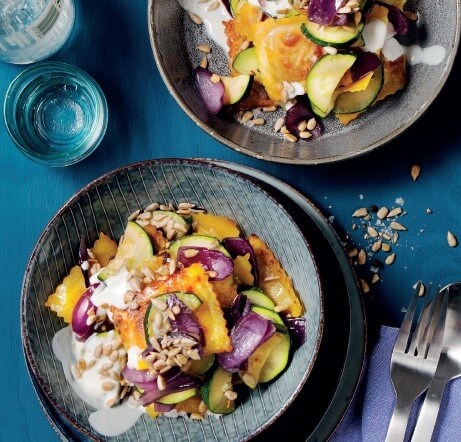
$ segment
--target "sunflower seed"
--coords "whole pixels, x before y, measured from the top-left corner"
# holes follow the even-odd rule
[[[447,234],[447,241],[450,247],[456,247],[458,242],[456,237],[452,232],[448,231]]]
[[[193,412],[193,413],[190,414],[190,418],[193,420],[203,420],[204,418],[201,414]]]
[[[105,391],[110,391],[114,389],[115,385],[113,382],[107,381],[101,384],[102,389]]]
[[[390,227],[394,230],[402,231],[406,231],[407,230],[405,226],[404,226],[398,222],[394,221],[393,220],[390,224]]]
[[[383,248],[381,249],[385,252],[389,252],[391,250],[391,246],[387,243],[383,243],[381,248]]]
[[[385,264],[390,265],[392,265],[394,262],[396,258],[396,254],[394,253],[393,253],[388,256],[387,256],[385,260]]]
[[[141,212],[141,210],[137,209],[139,210],[137,210],[131,214],[130,215],[128,218],[129,221],[131,221],[137,218]]]
[[[368,215],[368,209],[362,207],[356,210],[355,211],[352,215],[354,217],[366,217],[364,216]]]
[[[366,262],[366,254],[364,250],[362,249],[361,249],[358,254],[358,261],[357,261],[359,265],[364,265]]]
[[[369,284],[363,279],[361,277],[359,280],[362,291],[364,294],[369,292],[370,290]]]
[[[204,22],[203,21],[200,16],[191,12],[188,13],[191,19],[195,24],[200,25]]]
[[[157,203],[153,203],[151,204],[145,208],[145,211],[149,211],[151,212],[157,210],[159,208],[159,204]]]
[[[241,120],[242,123],[246,123],[253,119],[254,115],[252,111],[247,111],[242,115]]]
[[[285,123],[285,119],[283,117],[279,117],[281,118],[278,118],[274,125],[274,131],[277,132],[283,127]]]
[[[411,171],[410,171],[413,181],[416,181],[418,178],[421,172],[421,168],[420,165],[416,164],[415,164],[411,166]]]
[[[401,214],[402,212],[402,208],[401,210],[400,206],[389,211],[388,215],[387,213],[387,218],[389,218],[397,216]]]
[[[227,390],[224,394],[224,396],[228,399],[232,401],[233,400],[237,399],[237,395],[238,396],[236,392],[231,390]]]
[[[382,206],[377,212],[377,217],[381,220],[385,218],[389,212],[389,211],[386,207]]]
[[[374,227],[370,226],[367,227],[367,232],[370,237],[375,238],[379,236],[378,232]]]
[[[375,273],[372,278],[371,283],[373,284],[379,281],[380,279],[379,275],[376,273]]]
[[[371,248],[373,252],[376,252],[380,250],[382,246],[382,242],[383,241],[379,240],[375,242],[374,242]]]
[[[158,375],[157,378],[157,383],[158,389],[162,391],[166,389],[166,381],[164,377],[160,375]]]

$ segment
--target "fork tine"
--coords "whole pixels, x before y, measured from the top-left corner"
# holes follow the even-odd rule
[[[429,282],[428,289],[426,294],[424,297],[424,303],[421,309],[416,328],[411,340],[411,344],[407,353],[415,355],[418,348],[420,348],[428,324],[432,316],[433,312],[433,307],[434,303],[429,303],[430,294],[432,289],[432,282]]]
[[[449,287],[447,289],[439,293],[434,310],[433,318],[429,326],[428,335],[428,339],[426,343],[429,347],[427,351],[427,357],[437,359],[439,358],[442,348],[446,314],[447,314]]]
[[[418,281],[414,293],[407,310],[401,325],[394,347],[394,351],[405,352],[407,345],[413,322],[414,315],[417,301],[419,297],[419,292],[421,285],[421,281]]]

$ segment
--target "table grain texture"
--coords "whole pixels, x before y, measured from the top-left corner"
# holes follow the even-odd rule
[[[0,280],[2,307],[0,311],[1,368],[0,385],[0,441],[54,441],[57,437],[40,407],[27,372],[21,346],[20,323],[20,297],[23,275],[34,244],[49,220],[70,197],[87,183],[113,169],[142,160],[169,157],[205,157],[241,163],[267,172],[300,190],[329,218],[343,240],[359,248],[367,244],[360,229],[352,230],[352,212],[359,207],[374,205],[392,207],[400,200],[406,213],[402,221],[408,230],[402,233],[395,247],[396,261],[379,272],[381,278],[365,296],[370,325],[384,324],[398,326],[416,281],[421,278],[425,283],[444,284],[461,279],[460,257],[461,246],[453,248],[447,244],[447,230],[461,238],[461,133],[458,113],[451,111],[460,95],[461,62],[459,56],[442,92],[422,118],[396,140],[365,156],[335,164],[318,166],[294,166],[270,163],[244,156],[220,144],[192,123],[166,90],[154,61],[147,31],[147,2],[142,0],[76,0],[76,22],[70,38],[63,48],[51,58],[79,66],[95,78],[106,94],[109,108],[109,123],[105,138],[95,153],[81,163],[65,168],[50,168],[32,162],[18,152],[7,134],[3,119],[0,123],[0,216],[1,224],[0,263],[4,273]],[[0,96],[2,101],[9,82],[26,67],[0,63]],[[421,166],[421,175],[415,182],[410,175],[410,167],[416,163]]]

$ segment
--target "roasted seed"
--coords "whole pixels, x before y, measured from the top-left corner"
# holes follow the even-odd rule
[[[337,49],[334,47],[329,46],[325,46],[323,49],[325,53],[329,54],[330,55],[335,55],[337,53]]]
[[[403,11],[406,17],[411,21],[417,21],[418,19],[418,15],[416,13],[409,11]]]
[[[458,242],[456,237],[452,232],[448,231],[447,234],[447,241],[450,247],[456,247]]]
[[[374,274],[373,275],[373,276],[371,280],[372,285],[373,284],[379,281],[380,279],[379,275],[376,273]]]
[[[106,401],[106,406],[110,408],[117,402],[118,398],[117,397],[114,397],[110,398],[110,399]]]
[[[386,218],[386,217],[389,212],[389,211],[386,207],[382,206],[377,212],[377,217],[382,220],[382,219]]]
[[[284,126],[285,122],[285,121],[283,117],[279,117],[281,118],[278,118],[274,125],[274,131],[277,132]]]
[[[82,373],[78,367],[79,366],[73,365],[72,368],[73,373],[75,378],[78,379],[80,379],[82,377]]]
[[[224,394],[225,397],[229,400],[235,400],[237,397],[237,393],[235,391],[231,390],[227,390]]]
[[[416,181],[418,178],[421,172],[421,168],[419,164],[415,164],[411,166],[411,171],[410,171],[413,181]]]
[[[370,237],[375,238],[379,236],[378,232],[377,231],[374,227],[370,226],[367,227],[367,232]]]
[[[119,337],[115,339],[114,340],[112,343],[112,349],[114,350],[118,350],[122,345],[122,341],[120,337]]]
[[[283,134],[283,137],[288,141],[292,143],[296,143],[297,141],[297,137],[289,133],[287,134]]]
[[[220,76],[214,73],[214,74],[211,75],[210,80],[214,83],[216,84],[220,82],[221,81]],[[167,225],[167,230],[172,230],[174,223],[174,221],[170,219]]]
[[[100,358],[103,352],[103,344],[99,344],[94,350],[93,352],[93,356],[97,359]]]
[[[424,296],[426,290],[425,289],[425,285],[422,283],[421,282],[418,294],[420,296]]]
[[[200,25],[204,22],[203,21],[200,16],[191,12],[188,13],[191,19],[195,24]]]
[[[348,255],[351,259],[352,258],[358,255],[358,250],[356,248],[352,248],[352,249],[348,251]]]
[[[359,280],[361,288],[363,293],[368,293],[370,290],[369,284],[363,279],[361,277]]]
[[[262,111],[265,112],[273,112],[277,110],[277,108],[274,104],[273,106],[267,106],[262,108]]]
[[[193,420],[203,420],[204,418],[201,414],[193,412],[193,413],[190,414],[190,418]]]
[[[119,357],[119,353],[118,350],[115,350],[110,354],[109,359],[110,361],[115,362],[117,361]]]
[[[358,254],[358,261],[357,261],[359,265],[364,265],[366,263],[366,259],[367,259],[365,251],[362,249],[361,249]]]
[[[317,126],[317,122],[315,118],[311,118],[307,123],[307,128],[310,132],[311,131]]]
[[[352,8],[348,6],[343,6],[345,7],[339,8],[337,12],[340,14],[347,14],[351,13],[352,9]]]
[[[303,139],[308,139],[312,137],[312,133],[308,131],[301,131],[303,132],[299,132],[299,137]]]
[[[369,214],[367,209],[362,207],[356,210],[355,211],[352,215],[354,217],[364,217]]]
[[[247,111],[242,115],[241,120],[242,123],[246,123],[253,119],[254,115],[252,111]]]
[[[387,213],[387,218],[394,217],[400,215],[402,212],[402,208],[401,210],[400,206],[389,211],[388,215]]]
[[[157,210],[159,208],[159,204],[157,203],[152,203],[146,207],[145,210],[145,211],[149,211],[151,212]]]
[[[139,209],[137,210],[131,214],[128,218],[129,221],[131,221],[137,218],[141,212]]]
[[[371,249],[372,249],[373,252],[376,252],[380,250],[382,246],[382,242],[383,241],[379,240],[375,242],[374,242]]]
[[[211,11],[216,9],[219,8],[220,4],[218,1],[214,1],[216,2],[213,2],[210,6],[206,8],[206,11]]]
[[[257,119],[253,119],[251,122],[252,125],[263,125],[265,124],[265,120],[262,118],[255,118]]]
[[[162,391],[166,389],[166,381],[164,377],[160,375],[158,375],[157,378],[157,385],[158,389]]]
[[[104,344],[103,348],[102,353],[104,356],[108,356],[110,355],[112,351],[112,347],[111,343],[106,343],[108,344]]]
[[[407,230],[405,226],[404,226],[398,222],[394,221],[393,220],[390,224],[390,227],[394,230],[402,231],[406,231]]]
[[[152,303],[155,308],[161,311],[165,311],[167,307],[167,305],[163,300],[156,298],[155,298],[151,300]]]
[[[203,44],[199,44],[197,47],[198,50],[203,53],[208,54],[211,52],[211,47],[209,45]],[[214,75],[216,75],[215,73]]]
[[[107,381],[101,384],[102,389],[105,391],[110,391],[114,389],[115,385],[113,382]]]
[[[385,260],[385,264],[389,265],[393,264],[396,258],[396,254],[394,253],[390,254]]]
[[[381,249],[385,252],[389,252],[391,250],[391,246],[387,243],[383,243],[381,248],[383,248]]]
[[[304,120],[300,122],[297,127],[298,131],[301,132],[305,131],[307,128],[307,122]]]
[[[176,315],[178,315],[181,311],[181,307],[178,305],[174,305],[172,308],[172,312]]]
[[[199,405],[198,409],[200,413],[204,414],[206,412],[207,408],[205,402],[202,400]]]

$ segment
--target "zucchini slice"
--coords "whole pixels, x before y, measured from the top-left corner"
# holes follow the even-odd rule
[[[214,413],[221,414],[227,414],[232,413],[235,409],[235,401],[228,399],[224,393],[226,391],[227,387],[232,388],[232,373],[226,371],[219,365],[209,381],[204,384],[201,389],[202,397],[209,410]]]
[[[192,235],[185,236],[173,242],[168,250],[172,258],[176,258],[179,247],[185,246],[190,247],[201,247],[209,249],[214,249],[222,252],[225,256],[230,257],[229,252],[222,246],[217,238],[211,236],[194,234]]]
[[[268,382],[272,380],[282,372],[286,367],[288,363],[290,351],[291,344],[289,335],[285,333],[279,333],[281,338],[277,345],[273,349],[261,370],[259,381],[260,383],[264,383]]]
[[[153,256],[153,249],[151,241],[148,235],[144,229],[134,221],[128,221],[127,225],[124,232],[122,241],[120,243],[116,255],[109,263],[98,275],[98,279],[102,281],[118,273],[123,266],[129,261],[131,268],[135,268],[145,262],[150,260]]]
[[[198,392],[197,388],[194,387],[192,388],[181,391],[173,393],[171,393],[161,398],[156,401],[162,404],[169,405],[177,404],[184,401],[189,398],[196,395]]]
[[[301,25],[301,31],[305,36],[316,44],[322,46],[328,46],[338,48],[343,48],[348,47],[356,41],[360,37],[364,27],[364,23],[359,23],[356,27],[328,26],[322,26],[309,20],[307,23]]]
[[[235,58],[232,65],[233,69],[240,74],[257,75],[259,65],[257,56],[257,52],[255,47],[249,47],[238,54]]]
[[[220,78],[224,85],[223,105],[230,105],[235,104],[247,98],[250,93],[253,84],[254,76],[247,74],[241,74],[234,77],[222,76]]]
[[[274,302],[266,295],[265,295],[263,291],[256,287],[248,290],[241,291],[241,294],[246,296],[251,305],[255,305],[270,310],[274,310],[275,306]]]
[[[329,54],[323,56],[314,64],[306,79],[306,92],[311,103],[312,110],[319,116],[323,118],[327,116],[334,107],[335,98],[335,92],[339,83],[346,72],[354,63],[357,57],[356,55],[348,53],[342,54],[338,53],[333,55]]]
[[[376,68],[370,81],[366,89],[362,91],[340,93],[336,99],[334,104],[333,111],[336,114],[346,114],[360,112],[372,105],[381,90],[384,80],[383,69],[382,64]]]

